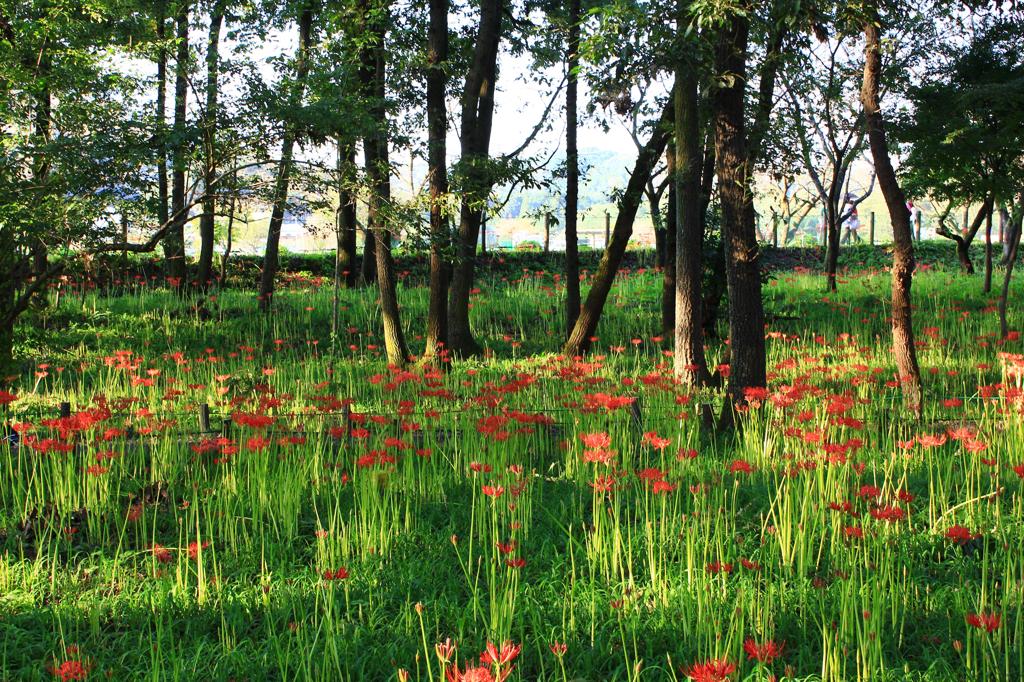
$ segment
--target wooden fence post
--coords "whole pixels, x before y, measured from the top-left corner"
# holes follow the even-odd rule
[[[211,432],[210,419],[210,409],[208,403],[203,403],[199,405],[199,420],[200,432],[204,434]]]
[[[875,229],[876,219],[875,212],[871,211],[869,215],[869,243],[871,246],[875,246]]]

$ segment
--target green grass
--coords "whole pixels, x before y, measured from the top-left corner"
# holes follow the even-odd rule
[[[846,276],[838,294],[824,295],[820,276],[782,272],[766,286],[771,396],[744,416],[739,433],[700,430],[699,403],[721,401],[717,390],[689,396],[671,382],[658,321],[659,274],[646,270],[619,279],[599,330],[598,354],[581,363],[558,358],[563,294],[551,276],[530,271],[517,281],[483,281],[472,319],[489,356],[439,373],[393,372],[382,361],[375,298],[369,291],[343,291],[342,334],[330,338],[331,293],[299,281],[276,297],[276,315],[260,316],[250,292],[222,291],[207,321],[169,291],[145,288],[110,297],[93,292],[65,294],[18,329],[19,353],[34,366],[16,383],[8,420],[21,434],[23,447],[0,446],[0,666],[4,679],[51,679],[80,661],[89,679],[395,679],[444,680],[435,645],[451,637],[462,669],[492,642],[521,644],[510,680],[682,680],[695,663],[723,658],[736,667],[731,679],[1017,680],[1024,672],[1022,483],[1020,341],[999,342],[993,298],[980,295],[980,280],[936,269],[915,277],[916,325],[929,400],[921,423],[903,415],[888,346],[888,278],[870,271]],[[427,292],[417,287],[399,290],[406,324],[422,322]],[[759,665],[743,651],[746,639],[784,643],[781,658]],[[584,434],[607,434],[611,453],[585,453]],[[990,633],[967,624],[974,613],[999,615],[1000,625]],[[636,407],[592,408],[604,394],[634,398]],[[93,418],[52,421],[62,400]],[[214,433],[199,434],[199,404],[210,405]],[[960,543],[945,536],[955,524],[979,537]],[[710,364],[723,362],[724,343],[710,339]],[[247,426],[245,415],[271,416],[272,426]],[[419,326],[407,329],[415,350],[422,349]]]

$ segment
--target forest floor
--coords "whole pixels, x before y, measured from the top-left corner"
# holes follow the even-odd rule
[[[274,315],[260,315],[252,292],[225,289],[205,315],[160,286],[135,285],[115,293],[70,288],[18,328],[18,356],[32,366],[0,395],[6,438],[0,446],[0,667],[2,679],[633,680],[809,679],[1018,680],[1024,673],[1024,388],[1020,335],[1000,341],[994,295],[982,295],[980,281],[939,264],[914,276],[915,325],[928,398],[920,421],[903,412],[889,346],[889,277],[869,261],[825,295],[822,276],[788,266],[765,283],[770,388],[755,395],[736,432],[701,428],[701,404],[721,405],[720,389],[688,392],[673,382],[659,318],[660,274],[646,267],[623,272],[607,305],[594,355],[581,362],[561,358],[562,290],[541,268],[483,277],[471,308],[475,332],[488,355],[444,371],[388,369],[382,357],[376,296],[365,290],[343,290],[340,334],[331,338],[331,287],[302,277],[276,294]],[[421,351],[427,291],[409,283],[399,291],[412,350]],[[724,364],[726,344],[718,337],[706,344],[711,367]],[[1022,327],[1020,305],[1011,305],[1010,328]]]

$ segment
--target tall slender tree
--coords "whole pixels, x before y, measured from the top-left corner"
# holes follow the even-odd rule
[[[674,130],[675,134],[674,159],[671,165],[674,205],[670,206],[678,233],[673,240],[674,253],[666,253],[666,262],[670,257],[674,262],[674,352],[673,361],[675,375],[686,384],[697,386],[705,385],[710,379],[704,349],[703,320],[703,249],[704,227],[702,214],[701,183],[702,161],[699,111],[697,63],[693,60],[689,63],[680,63],[676,73],[676,86],[673,96]],[[683,33],[685,18],[680,16],[679,34]]]
[[[187,98],[190,71],[189,26],[190,9],[189,0],[179,0],[175,14],[176,42],[174,112],[172,150],[171,195],[171,213],[173,221],[164,239],[164,248],[166,263],[166,274],[176,289],[186,285],[187,267],[184,238],[184,228],[189,219],[185,210],[186,194],[186,176],[188,161],[188,146],[186,138],[187,112]]]
[[[214,0],[210,13],[206,60],[207,73],[205,106],[202,123],[204,194],[200,224],[200,251],[197,266],[197,279],[199,287],[204,289],[208,287],[213,276],[213,260],[214,252],[216,196],[215,188],[217,173],[217,146],[218,106],[220,60],[220,37],[225,15],[226,0]]]
[[[449,50],[448,27],[449,0],[429,0],[428,56],[426,106],[428,133],[428,167],[430,202],[430,274],[428,310],[424,358],[428,363],[438,360],[447,344],[448,332],[448,287],[449,275],[448,252],[450,239],[448,219],[444,209],[448,186],[446,155],[447,115],[445,100],[447,81],[445,70]]]
[[[566,97],[566,183],[565,210],[565,240],[566,338],[570,335],[578,318],[581,304],[577,231],[579,184],[579,166],[577,136],[578,132],[578,83],[580,36],[580,0],[568,0],[567,84]]]
[[[482,217],[482,210],[492,186],[489,152],[493,119],[497,60],[502,27],[502,16],[505,9],[502,0],[482,0],[478,27],[471,65],[466,77],[462,98],[460,175],[462,180],[463,199],[461,203],[456,254],[450,287],[449,310],[449,348],[455,354],[464,356],[478,354],[481,349],[472,334],[469,317],[469,300],[474,281],[477,245]]]
[[[281,156],[278,167],[273,199],[273,206],[269,226],[259,293],[260,306],[263,311],[270,311],[279,260],[280,236],[287,204],[290,178],[292,172],[294,148],[298,133],[298,126],[293,120],[286,120],[282,139]],[[291,98],[291,104],[297,107],[302,103],[310,64],[309,53],[312,36],[313,22],[312,0],[308,0],[300,14],[298,30],[299,39],[295,60],[295,82]]]
[[[883,194],[892,225],[893,237],[893,260],[891,270],[892,290],[891,294],[893,349],[893,355],[899,375],[905,406],[911,413],[920,416],[922,409],[922,381],[915,348],[912,321],[911,286],[915,264],[909,211],[904,193],[897,178],[890,158],[884,120],[880,105],[880,83],[882,75],[881,38],[881,19],[876,0],[868,0],[864,6],[863,29],[865,40],[865,59],[861,92],[869,142],[879,186]]]

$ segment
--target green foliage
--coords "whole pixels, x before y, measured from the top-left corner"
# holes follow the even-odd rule
[[[965,46],[948,48],[939,64],[916,86],[908,91],[913,113],[902,119],[896,130],[899,138],[909,149],[900,169],[906,189],[914,196],[932,195],[957,204],[978,203],[991,194],[999,201],[1010,200],[1024,184],[1024,66],[1019,43],[1022,23],[1006,19],[986,26]]]

